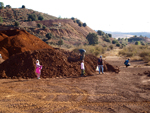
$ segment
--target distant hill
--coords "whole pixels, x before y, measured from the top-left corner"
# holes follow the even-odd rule
[[[106,33],[111,33],[113,38],[124,38],[128,37],[126,38],[133,37],[135,35],[140,36],[141,34],[144,38],[145,36],[149,38],[150,38],[150,32],[117,32],[103,31]]]

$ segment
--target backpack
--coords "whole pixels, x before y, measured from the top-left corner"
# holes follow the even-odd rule
[[[98,65],[103,65],[102,60],[103,59],[99,60],[101,59],[98,59]]]
[[[126,66],[128,62],[126,59],[124,63]]]

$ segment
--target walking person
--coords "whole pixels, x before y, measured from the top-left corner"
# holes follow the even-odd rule
[[[100,74],[101,70],[103,75],[104,71],[103,64],[104,66],[103,60],[101,55],[99,59],[98,58],[98,62],[99,74]]]
[[[84,61],[85,60],[82,60],[81,65],[81,76],[84,76],[85,72]]]
[[[36,67],[37,79],[40,79],[41,72],[42,66],[42,64],[41,66],[39,60],[36,60]]]
[[[129,62],[130,58],[127,59],[127,61],[126,59],[124,63],[126,67],[130,66],[130,63]]]

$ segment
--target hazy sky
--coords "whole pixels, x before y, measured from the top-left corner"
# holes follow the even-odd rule
[[[0,2],[4,2],[4,6],[9,5],[13,8],[19,8],[23,6],[24,4],[27,9],[32,9],[41,12],[49,14],[57,17],[61,16],[61,18],[69,18],[73,17],[77,18],[83,22],[85,22],[88,26],[94,30],[112,31],[131,32],[150,32],[150,0],[22,0],[1,0]]]

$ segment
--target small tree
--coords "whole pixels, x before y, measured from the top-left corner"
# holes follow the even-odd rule
[[[61,38],[58,42],[59,47],[60,46],[64,44],[63,40]]]
[[[54,36],[50,33],[47,33],[46,36],[49,40],[50,39]]]
[[[97,34],[93,33],[89,33],[86,38],[88,40],[89,44],[89,45],[93,45],[98,44],[98,38]]]
[[[103,31],[99,30],[97,31],[98,35],[100,35],[101,36],[105,34]]]
[[[30,20],[34,21],[38,20],[37,17],[37,15],[35,14],[29,14],[28,18],[29,22]]]
[[[108,34],[109,37],[112,37],[112,34]]]
[[[43,26],[39,23],[38,22],[37,27],[41,28]]]
[[[78,25],[81,27],[82,27],[82,23],[79,21]]]
[[[10,5],[6,5],[6,8],[11,8],[11,6]]]
[[[120,43],[117,43],[116,46],[119,47],[120,47]]]
[[[88,25],[85,23],[83,23],[83,27],[86,27]]]
[[[112,44],[114,44],[118,43],[118,42],[115,38],[112,42]]]
[[[75,21],[78,23],[81,21],[78,19]]]
[[[20,25],[18,21],[15,21],[15,26],[19,26]]]
[[[75,20],[75,18],[73,17],[70,19]]]
[[[22,5],[22,8],[25,8],[25,5]]]
[[[4,9],[4,3],[2,2],[0,2],[0,9]]]
[[[136,41],[135,44],[136,45],[141,45],[140,41]]]
[[[3,19],[0,15],[0,21],[2,24],[3,20]]]
[[[40,15],[38,18],[38,20],[44,20],[44,17]]]
[[[48,28],[44,25],[43,28],[44,29]]]
[[[137,37],[137,35],[134,35],[134,37]]]
[[[111,43],[111,40],[108,38],[104,38],[104,41]]]

